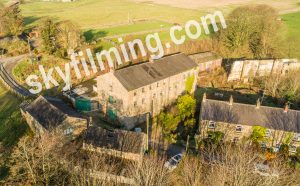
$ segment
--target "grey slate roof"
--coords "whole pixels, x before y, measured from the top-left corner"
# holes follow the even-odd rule
[[[237,103],[233,103],[233,106],[229,105],[229,102],[208,99],[204,102],[202,102],[201,109],[200,118],[203,120],[210,120],[218,122],[224,122],[228,123],[254,126],[257,125],[272,129],[300,133],[300,111],[294,110],[289,110],[285,113],[283,108],[277,108],[262,106],[260,108],[256,108],[256,105],[252,105]]]
[[[144,144],[145,134],[143,133],[139,133],[135,132],[116,129],[112,131],[108,130],[98,127],[89,127],[86,132],[84,137],[84,141],[86,144],[90,144],[96,147],[111,149],[124,152],[136,153],[138,154],[143,150]]]
[[[84,119],[84,117],[80,114],[67,105],[61,100],[52,98],[48,98],[41,96],[39,96],[39,97],[26,107],[25,110],[32,116],[46,129],[51,129],[56,127],[60,125],[67,117],[68,116],[80,118]]]
[[[197,67],[197,64],[191,59],[187,56],[181,53],[168,56],[166,56],[160,59],[156,60],[152,63],[149,62],[132,66],[114,71],[114,75],[128,91],[134,90],[141,87],[154,83],[158,81],[177,74],[184,72]]]

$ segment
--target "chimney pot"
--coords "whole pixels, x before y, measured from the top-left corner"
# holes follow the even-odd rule
[[[203,97],[202,102],[206,102],[207,97],[206,92],[203,94]]]
[[[287,113],[289,109],[289,104],[287,102],[284,109],[285,114],[286,113]]]
[[[258,110],[260,108],[261,104],[259,97],[257,100],[256,107]]]
[[[229,105],[233,105],[233,96],[231,94],[229,101]]]

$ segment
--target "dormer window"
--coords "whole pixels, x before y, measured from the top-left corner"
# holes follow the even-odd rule
[[[209,121],[208,128],[211,129],[215,129],[216,127],[216,122],[212,121]]]
[[[238,133],[242,132],[243,128],[243,126],[239,125],[237,125],[236,128],[236,132],[240,132]]]

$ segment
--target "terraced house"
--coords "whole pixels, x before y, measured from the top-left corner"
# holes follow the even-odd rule
[[[262,139],[259,141],[263,147],[273,148],[276,153],[279,149],[282,144],[288,144],[290,153],[295,153],[300,146],[300,111],[289,109],[288,105],[284,108],[277,108],[262,106],[259,100],[258,100],[256,105],[243,104],[239,103],[234,103],[232,96],[229,101],[222,101],[207,99],[205,94],[202,101],[200,116],[200,133],[203,138],[211,137],[213,133],[218,131],[224,133],[224,141],[231,141],[235,143],[250,139],[252,134],[260,130],[263,134]]]
[[[157,60],[139,64],[118,70],[102,75],[97,78],[97,89],[99,98],[99,102],[108,119],[119,123],[126,128],[129,129],[133,128],[136,124],[144,122],[148,113],[153,116],[157,115],[165,106],[167,106],[176,100],[178,96],[187,91],[192,92],[195,90],[196,82],[199,69],[197,64],[189,57],[181,53],[170,55]]]

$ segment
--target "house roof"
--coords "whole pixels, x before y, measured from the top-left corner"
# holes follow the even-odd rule
[[[197,64],[191,59],[187,56],[181,53],[177,53],[179,54],[175,54],[168,56],[166,56],[151,63],[151,62],[135,65],[114,71],[114,75],[127,90],[130,91],[153,83],[174,75],[184,72],[197,67]]]
[[[56,127],[60,125],[68,116],[73,117],[81,118],[84,119],[84,117],[70,107],[65,104],[62,100],[48,97],[39,96],[38,98],[28,105],[25,109],[28,113],[32,116],[46,129],[51,129]]]
[[[140,133],[129,131],[115,129],[114,131],[104,129],[99,127],[89,127],[86,132],[84,137],[84,141],[85,143],[93,145],[93,146],[125,152],[135,153],[139,154],[143,148],[144,146],[145,133]]]
[[[290,109],[285,113],[283,108],[278,108],[262,106],[258,108],[254,105],[235,103],[229,106],[229,102],[214,100],[206,99],[206,101],[202,102],[201,109],[200,118],[203,120],[212,120],[218,122],[223,122],[235,124],[248,125],[253,126],[257,125],[272,129],[300,133],[300,111]]]
[[[197,53],[189,55],[188,57],[190,57],[192,59],[198,64],[211,61],[213,60],[222,59],[222,58],[214,53],[210,52],[200,52],[202,53]]]

